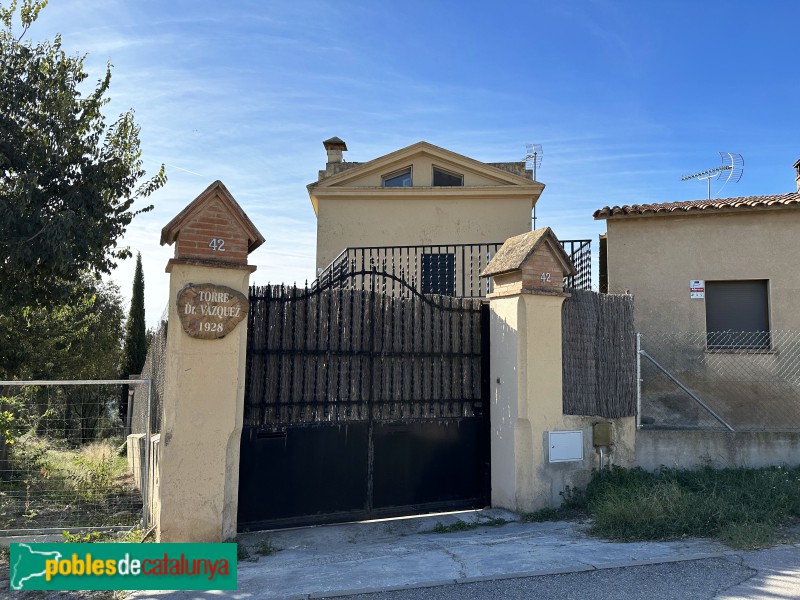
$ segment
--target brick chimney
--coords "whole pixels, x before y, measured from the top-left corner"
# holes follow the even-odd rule
[[[795,162],[793,166],[796,171],[796,178],[797,192],[800,193],[800,159]]]

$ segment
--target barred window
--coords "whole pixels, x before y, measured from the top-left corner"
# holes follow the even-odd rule
[[[451,253],[434,254],[430,253],[422,254],[422,294],[436,294],[450,296],[455,296],[455,255]]]

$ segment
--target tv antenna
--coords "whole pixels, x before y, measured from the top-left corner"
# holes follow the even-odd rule
[[[541,144],[526,144],[526,150],[525,163],[526,169],[532,169],[533,173],[533,180],[536,181],[537,170],[541,165],[543,153]],[[536,228],[536,207],[534,203],[532,219],[534,231]]]
[[[711,180],[719,180],[724,181],[716,194],[719,194],[728,182],[732,181],[736,183],[742,178],[744,161],[741,154],[728,152],[719,152],[721,161],[721,165],[717,167],[699,172],[694,174],[680,177],[682,181],[693,179],[703,180],[707,180],[708,199],[711,200]]]
[[[536,180],[537,170],[541,165],[543,153],[541,144],[526,144],[526,154],[525,158],[526,168],[533,170],[533,179]]]

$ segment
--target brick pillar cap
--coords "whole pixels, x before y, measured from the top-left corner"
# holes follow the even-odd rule
[[[265,239],[252,222],[221,181],[217,180],[213,183],[185,208],[162,229],[160,242],[161,246],[167,244],[171,245],[176,241],[183,226],[197,213],[203,210],[207,203],[215,199],[221,201],[247,239],[247,250],[249,254],[264,243]]]

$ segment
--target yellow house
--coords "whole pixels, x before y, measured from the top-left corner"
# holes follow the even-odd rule
[[[643,364],[643,415],[653,412],[656,424],[677,425],[688,423],[701,428],[726,423],[737,429],[781,429],[787,426],[800,427],[800,209],[800,161],[795,162],[797,191],[786,194],[605,207],[593,213],[595,219],[607,221],[607,234],[601,237],[600,264],[601,291],[634,295],[635,327],[641,334],[641,346],[649,358]],[[701,401],[718,414],[719,419],[701,405]],[[659,400],[648,408],[647,398]],[[679,390],[671,375],[685,387]],[[697,402],[686,401],[692,394]]]
[[[506,239],[531,231],[532,212],[545,186],[535,180],[524,162],[485,163],[422,141],[367,162],[345,162],[342,157],[347,148],[344,141],[335,137],[323,142],[328,155],[325,169],[319,171],[318,180],[306,186],[317,220],[316,268],[318,274],[329,275],[335,272],[375,269],[395,274],[423,292],[457,296],[486,296],[488,283],[479,281],[479,274]],[[578,267],[583,287],[591,287],[589,240],[570,240],[563,245]]]

